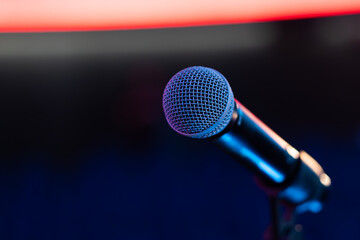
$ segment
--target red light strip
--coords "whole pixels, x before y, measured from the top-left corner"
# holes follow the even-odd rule
[[[184,0],[180,1],[152,0],[69,0],[0,0],[0,32],[37,32],[60,31],[80,31],[138,29],[197,26],[242,23],[246,22],[269,21],[319,17],[360,13],[360,0],[264,0],[220,0]]]

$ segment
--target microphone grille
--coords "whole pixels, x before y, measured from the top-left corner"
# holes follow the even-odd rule
[[[215,135],[225,128],[230,121],[234,108],[234,97],[231,89],[225,77],[217,71],[213,69],[199,66],[185,68],[172,77],[165,88],[163,96],[163,107],[166,119],[169,124],[174,130],[183,135],[195,138],[206,138]]]

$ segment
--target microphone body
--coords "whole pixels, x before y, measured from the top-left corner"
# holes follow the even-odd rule
[[[163,105],[166,118],[171,127],[180,134],[190,137],[207,139],[228,153],[254,173],[258,184],[270,195],[276,197],[293,206],[300,212],[308,211],[319,212],[332,181],[324,172],[321,166],[309,155],[303,151],[298,151],[280,137],[239,102],[234,97],[231,88],[224,76],[215,70],[203,67],[190,67],[179,72],[170,80],[165,89],[163,97]]]
[[[285,202],[295,206],[299,212],[311,211],[312,212],[319,212],[322,208],[322,204],[326,197],[330,183],[330,179],[324,172],[320,165],[304,151],[299,152],[274,132],[254,115],[244,106],[235,99],[235,106],[231,121],[227,127],[222,131],[208,139],[230,155],[254,173],[259,186],[270,195],[277,196]]]

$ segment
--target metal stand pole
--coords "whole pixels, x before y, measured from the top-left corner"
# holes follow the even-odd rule
[[[302,226],[298,224],[295,224],[295,220],[296,212],[294,207],[284,204],[282,205],[280,200],[276,197],[269,197],[270,205],[271,219],[271,223],[264,233],[264,240],[302,240]]]

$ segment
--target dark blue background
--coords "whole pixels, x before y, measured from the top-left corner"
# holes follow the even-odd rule
[[[216,68],[229,80],[236,98],[296,148],[305,150],[320,162],[333,181],[333,188],[323,211],[318,214],[304,214],[297,219],[304,227],[305,239],[360,239],[360,183],[358,179],[360,148],[359,80],[360,44],[358,28],[359,15],[333,18],[197,28],[115,32],[81,33],[1,34],[3,44],[15,44],[21,51],[8,47],[0,48],[0,203],[0,239],[122,239],[126,240],[159,239],[260,239],[270,220],[268,204],[265,194],[256,186],[250,173],[238,163],[209,143],[180,136],[169,128],[162,113],[161,98],[166,83],[178,70],[193,65],[202,65]],[[197,44],[181,45],[182,39],[191,39],[194,33],[216,37],[226,29],[224,39],[231,37],[233,32],[260,27],[276,29],[277,37],[264,47],[225,49],[226,39],[219,42],[219,49],[211,47],[193,51]],[[167,45],[164,51],[157,50],[140,53],[122,53],[117,45],[108,44],[109,38],[120,40],[125,36],[138,33],[146,37],[137,43],[141,47],[150,39],[154,44]],[[80,37],[90,54],[71,47]],[[183,37],[179,41],[165,42],[162,37],[179,34]],[[50,49],[64,47],[69,51],[65,54]],[[24,49],[38,49],[39,53],[33,55]],[[94,48],[101,49],[95,54],[91,54]],[[131,47],[130,42],[120,48]]]

